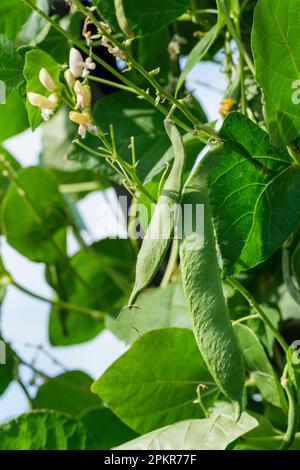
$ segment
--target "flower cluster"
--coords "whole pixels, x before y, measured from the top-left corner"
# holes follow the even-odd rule
[[[46,121],[48,121],[50,117],[54,114],[54,112],[58,106],[59,102],[59,91],[60,86],[55,83],[52,78],[48,71],[44,68],[40,69],[39,78],[40,82],[46,90],[51,92],[50,96],[45,96],[38,93],[28,92],[27,96],[30,103],[31,104],[40,108],[42,117]]]
[[[86,78],[89,74],[91,70],[94,70],[96,66],[91,57],[89,57],[84,61],[80,52],[76,48],[71,48],[69,58],[69,68],[65,71],[64,76],[66,82],[69,89],[69,93],[64,89],[61,84],[56,84],[48,71],[43,67],[39,73],[39,80],[46,90],[51,93],[47,96],[32,92],[27,92],[28,99],[31,104],[40,108],[42,117],[46,122],[53,115],[58,106],[60,101],[63,97],[65,91],[72,100],[72,105],[69,97],[69,104],[75,108],[68,114],[71,121],[79,125],[78,129],[78,133],[83,139],[88,131],[97,132],[97,127],[93,124],[93,120],[91,114],[91,90],[90,86],[86,84]],[[83,81],[79,80],[83,77]]]

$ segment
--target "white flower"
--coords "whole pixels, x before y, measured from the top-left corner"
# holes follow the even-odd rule
[[[75,90],[77,100],[76,104],[75,109],[83,108],[84,109],[89,109],[91,104],[91,90],[89,86],[87,85],[82,85],[82,83],[78,80],[77,80],[74,87],[74,92]]]
[[[75,78],[79,77],[81,76],[83,71],[84,65],[83,57],[82,56],[78,50],[74,48],[71,48],[69,56],[69,67],[71,72]]]
[[[69,58],[69,67],[71,72],[75,78],[81,77],[79,76],[85,77],[88,75],[90,70],[95,70],[96,66],[97,65],[93,62],[92,58],[88,57],[85,62],[80,52],[76,49],[75,48],[71,48]]]
[[[75,84],[75,78],[70,69],[67,69],[64,74],[64,77],[69,87],[69,88],[73,88]]]
[[[93,61],[91,57],[88,57],[85,62],[84,64],[84,68],[82,73],[82,77],[86,77],[88,75],[90,70],[95,70],[96,66],[96,65]]]
[[[51,76],[48,71],[44,68],[42,68],[39,73],[39,79],[42,85],[48,90],[53,92],[57,90],[58,88],[58,87],[54,82]]]
[[[56,93],[52,93],[48,98],[40,94],[31,92],[28,92],[27,94],[29,102],[34,106],[36,106],[40,108],[41,109],[41,113],[43,120],[48,121],[50,117],[54,114],[54,112],[58,105],[58,98]]]
[[[91,116],[87,113],[85,112],[81,113],[74,111],[70,111],[69,116],[69,117],[71,121],[77,123],[75,124],[79,124],[78,133],[83,139],[84,137],[85,139],[87,130],[95,132],[97,131],[97,127],[92,123]]]

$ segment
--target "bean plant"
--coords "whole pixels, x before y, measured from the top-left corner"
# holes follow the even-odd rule
[[[0,262],[1,302],[12,287],[49,305],[48,338],[52,347],[79,345],[94,339],[106,329],[126,345],[126,351],[96,380],[80,370],[64,370],[54,377],[20,355],[13,338],[8,340],[1,324],[0,402],[12,382],[18,383],[28,402],[28,412],[0,425],[0,450],[164,449],[169,450],[263,450],[300,449],[299,393],[300,289],[300,109],[299,0],[42,0],[0,0],[0,201],[2,238],[22,256],[43,266],[45,279],[52,293],[48,298],[39,293],[32,278],[23,286]],[[127,202],[127,237],[108,237],[88,244],[77,204],[93,192],[110,189]],[[220,98],[219,119],[211,122],[187,81],[191,71],[203,82],[208,61],[221,70],[225,92]],[[22,167],[6,147],[6,140],[28,129],[40,129],[42,146],[38,165]],[[70,233],[79,248],[70,256]]]

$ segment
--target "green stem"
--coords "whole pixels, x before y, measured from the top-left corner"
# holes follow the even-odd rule
[[[167,267],[160,285],[161,288],[165,288],[169,284],[177,262],[178,256],[178,240],[174,238],[172,245]]]
[[[254,298],[246,288],[235,279],[231,277],[227,279],[228,283],[238,291],[248,302],[251,307],[255,310],[257,314],[262,320],[270,329],[287,356],[288,361],[288,352],[289,346],[273,324],[268,317],[261,308]]]
[[[242,323],[249,320],[261,318],[259,314],[250,314],[246,316],[245,316],[234,321],[232,321],[232,325],[234,325]]]
[[[33,407],[33,400],[28,391],[25,385],[20,378],[21,377],[17,377],[17,381],[24,393],[27,399],[30,409],[34,408]]]
[[[73,311],[80,314],[88,316],[94,319],[101,319],[105,318],[105,313],[85,307],[72,304],[59,299],[50,299],[40,295],[32,291],[16,282],[16,281],[12,280],[11,285],[18,289],[20,291],[40,301],[45,302],[51,305],[63,308],[70,311]]]
[[[229,31],[232,37],[236,43],[239,51],[240,56],[243,56],[249,69],[255,78],[255,68],[253,63],[250,57],[244,47],[240,37],[231,19],[226,5],[226,1],[225,0],[221,0],[221,9],[223,14]]]
[[[96,181],[86,181],[88,182],[77,183],[65,184],[61,184],[59,187],[61,193],[66,194],[79,193],[83,192],[96,191],[101,189],[101,185],[100,182]]]
[[[239,47],[239,64],[240,72],[241,92],[241,96],[242,112],[245,116],[247,112],[247,104],[245,90],[245,83],[244,62],[243,52]],[[237,33],[239,37],[241,37],[240,26],[240,5],[239,0],[235,0],[234,18],[234,22]]]
[[[88,75],[87,78],[89,80],[95,81],[96,82],[114,87],[122,90],[136,94],[137,94],[137,91],[130,87],[122,84],[105,79],[98,77],[90,75]]]

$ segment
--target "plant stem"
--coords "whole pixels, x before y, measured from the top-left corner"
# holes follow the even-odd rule
[[[98,77],[90,75],[89,76],[88,74],[87,79],[90,80],[103,84],[107,85],[126,91],[136,94],[137,94],[137,91],[130,87],[116,82]]]
[[[72,304],[68,302],[58,299],[50,299],[40,295],[21,285],[14,280],[12,280],[11,285],[18,289],[20,291],[36,299],[54,306],[60,307],[80,314],[88,316],[94,319],[101,319],[105,318],[105,313],[85,307]]]
[[[239,50],[239,54],[243,56],[246,62],[249,69],[255,78],[255,68],[253,63],[250,57],[245,49],[243,45],[240,37],[231,19],[226,5],[226,1],[225,0],[221,0],[221,8],[224,15],[227,26],[230,33],[232,37],[236,43]]]
[[[232,277],[227,279],[228,283],[238,291],[248,302],[251,307],[255,310],[257,314],[267,326],[268,326],[288,357],[288,352],[289,346],[270,320],[247,289],[235,279]]]
[[[79,183],[61,184],[59,187],[61,193],[65,194],[69,194],[76,193],[93,191],[100,190],[101,186],[100,182],[96,181],[88,181],[86,182]]]
[[[255,310],[262,320],[270,329],[272,333],[282,348],[285,353],[289,376],[293,383],[296,387],[296,381],[293,366],[289,352],[289,346],[284,339],[280,333],[272,323],[253,297],[248,290],[235,279],[232,277],[227,279],[228,283],[232,285],[248,302],[251,307]]]
[[[261,318],[262,317],[258,314],[250,314],[246,316],[245,316],[234,321],[232,321],[232,325],[234,325],[242,323],[249,320]]]
[[[241,96],[242,112],[245,116],[247,112],[247,104],[245,92],[245,83],[244,62],[243,52],[239,47],[239,64],[240,72],[241,92]],[[240,30],[240,5],[239,0],[235,0],[234,15],[234,22],[237,33],[239,37],[241,37]]]
[[[160,286],[161,288],[165,288],[169,284],[177,262],[178,256],[178,241],[179,240],[175,239],[173,241],[171,250],[167,266],[162,280]]]
[[[22,381],[20,377],[18,375],[17,380],[17,382],[20,386],[24,393],[27,399],[30,409],[34,408],[33,407],[33,400],[28,391],[25,385]]]

